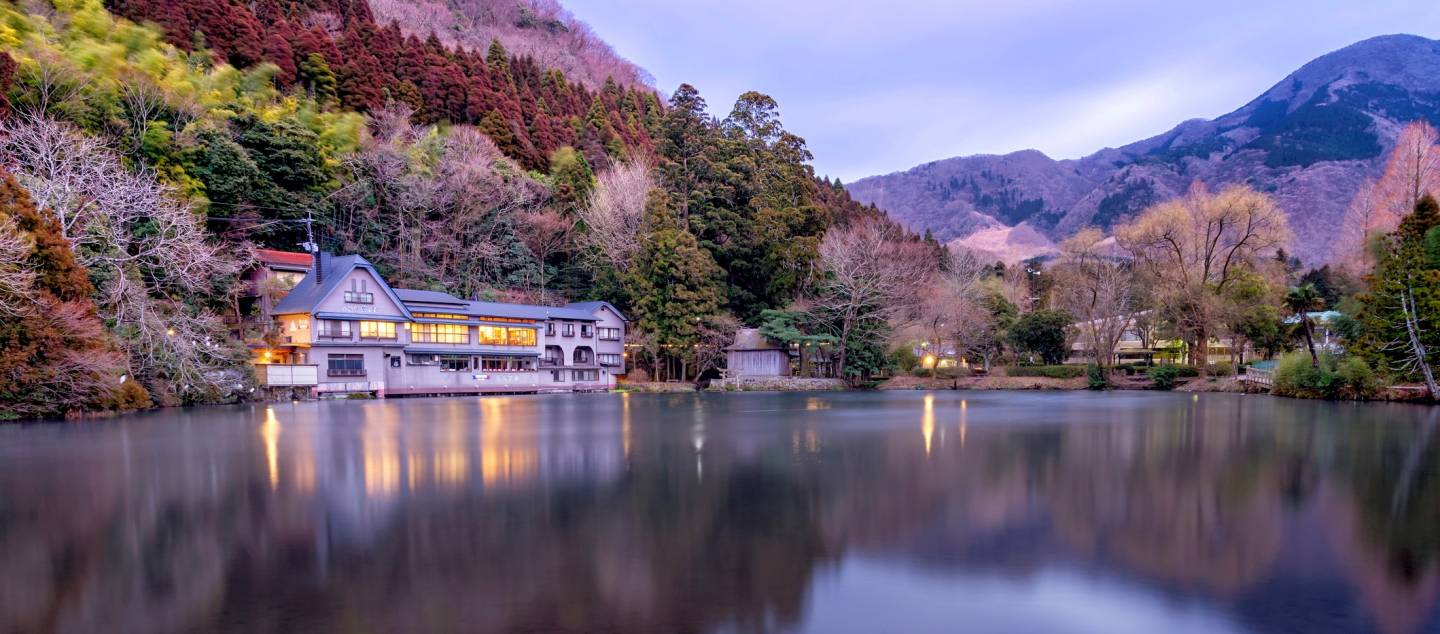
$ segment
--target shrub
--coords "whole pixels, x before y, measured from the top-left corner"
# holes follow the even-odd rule
[[[1361,358],[1327,353],[1321,354],[1319,367],[1313,366],[1309,354],[1300,350],[1280,357],[1274,372],[1272,394],[1300,398],[1339,400],[1362,399],[1372,397],[1384,386],[1371,368]]]
[[[1088,384],[1088,388],[1092,390],[1105,390],[1108,386],[1108,382],[1106,378],[1104,370],[1098,364],[1090,363],[1086,369],[1086,373]]]
[[[1168,391],[1173,389],[1177,379],[1182,375],[1182,366],[1165,365],[1154,367],[1148,370],[1147,374],[1154,383],[1155,389]]]
[[[637,367],[629,370],[626,377],[626,382],[635,383],[647,383],[651,381],[651,378],[648,371],[642,368]]]
[[[1073,379],[1084,375],[1086,369],[1081,366],[1059,365],[1047,365],[1043,366],[1015,366],[1006,369],[1006,375],[1013,377],[1038,377],[1060,379]]]
[[[932,370],[919,366],[915,366],[911,372],[912,375],[919,378],[929,378],[932,374]]]
[[[920,366],[920,360],[912,350],[908,348],[901,348],[892,352],[892,362],[903,372],[909,373]]]
[[[1234,366],[1228,362],[1221,362],[1223,363],[1214,364],[1209,367],[1209,372],[1212,376],[1219,377],[1226,377],[1233,376],[1235,372]]]

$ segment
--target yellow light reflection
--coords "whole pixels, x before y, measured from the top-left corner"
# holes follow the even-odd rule
[[[831,409],[830,404],[821,398],[811,397],[806,399],[805,409],[808,411],[818,411]]]
[[[462,448],[435,452],[432,462],[434,477],[437,484],[453,486],[463,484],[468,470],[468,457]]]
[[[523,433],[515,433],[507,429],[504,413],[505,402],[497,398],[486,398],[481,400],[483,417],[480,444],[480,476],[484,486],[510,485],[522,483],[533,479],[538,472],[538,451],[533,445],[536,439]]]
[[[927,456],[930,455],[932,448],[932,439],[934,432],[935,423],[934,404],[934,395],[926,395],[924,401],[924,408],[922,420],[922,434],[924,438],[925,449]]]
[[[960,429],[960,443],[961,447],[964,447],[966,440],[968,421],[968,401],[963,398],[961,402]]]
[[[362,449],[365,492],[372,496],[391,496],[399,490],[401,473],[401,458],[400,451],[396,438],[396,425],[391,417],[381,414],[366,421],[362,436]]]
[[[272,490],[278,487],[278,439],[281,431],[281,427],[273,407],[267,406],[265,412],[265,420],[260,429],[260,433],[265,445],[268,467],[269,479]]]
[[[622,404],[622,445],[623,455],[628,467],[631,450],[631,413],[630,392],[624,392],[621,394]]]

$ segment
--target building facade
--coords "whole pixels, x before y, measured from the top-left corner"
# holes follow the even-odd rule
[[[334,257],[322,254],[312,269],[271,311],[276,334],[256,355],[257,374],[266,387],[310,389],[319,395],[365,393],[390,396],[609,390],[625,371],[625,317],[607,302],[589,302],[557,307],[463,300],[443,292],[391,288],[370,263],[357,255]]]

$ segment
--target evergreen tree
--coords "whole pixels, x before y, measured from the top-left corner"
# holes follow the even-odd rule
[[[647,199],[645,224],[647,235],[644,245],[628,277],[633,314],[640,328],[653,334],[672,359],[683,359],[686,351],[697,342],[701,318],[718,312],[723,297],[719,281],[720,272],[708,252],[701,248],[696,239],[679,223],[664,192],[653,190]]]
[[[578,208],[586,202],[594,185],[594,176],[590,166],[584,155],[567,146],[561,148],[552,154],[550,161],[552,184],[552,200],[555,207],[568,215],[573,216]]]
[[[1427,195],[1418,200],[1414,211],[1403,219],[1398,229],[1383,241],[1368,292],[1361,298],[1364,306],[1360,320],[1364,331],[1360,348],[1403,376],[1424,381],[1432,399],[1440,398],[1440,387],[1436,383],[1433,367],[1436,355],[1440,350],[1440,265],[1440,258],[1427,258],[1427,248],[1440,234],[1440,206],[1434,197]]]
[[[315,100],[323,104],[333,104],[338,103],[338,83],[335,75],[325,58],[317,53],[309,53],[298,67],[297,76],[300,83]]]

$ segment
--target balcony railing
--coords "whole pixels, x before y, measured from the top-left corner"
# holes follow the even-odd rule
[[[316,331],[317,338],[321,340],[352,340],[352,333],[330,331]]]
[[[563,365],[562,360],[557,358],[546,358],[542,357],[539,361],[539,365],[542,367],[555,367]]]
[[[264,364],[255,366],[257,377],[262,385],[278,387],[309,386],[314,386],[318,384],[318,365],[294,365]]]

